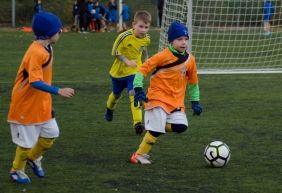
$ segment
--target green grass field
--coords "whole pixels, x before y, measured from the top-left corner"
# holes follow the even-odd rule
[[[68,33],[63,34],[58,44],[54,46],[55,55],[54,70],[54,85],[73,87],[76,91],[76,96],[69,100],[54,95],[54,105],[61,134],[53,148],[46,153],[43,165],[47,176],[43,179],[39,179],[32,174],[31,170],[27,168],[26,172],[32,179],[32,183],[28,185],[21,185],[12,183],[9,178],[9,170],[14,156],[15,146],[11,141],[9,126],[6,122],[10,93],[19,63],[33,36],[19,32],[0,32],[0,173],[0,193],[100,193],[118,192],[123,193],[282,193],[282,163],[282,103],[281,74],[233,75],[200,75],[201,102],[204,108],[203,114],[199,117],[193,117],[188,102],[186,111],[190,124],[190,128],[186,133],[179,135],[168,134],[160,137],[152,151],[152,158],[153,164],[148,166],[138,165],[131,165],[128,160],[130,156],[136,149],[142,138],[136,135],[131,124],[131,115],[126,92],[116,111],[113,122],[107,123],[104,119],[104,113],[106,100],[111,88],[111,82],[107,73],[113,60],[111,56],[111,46],[117,34],[113,33],[82,34]],[[202,154],[205,147],[213,139],[222,140],[228,144],[232,152],[231,160],[225,168],[213,169],[206,166]],[[157,51],[158,37],[158,32],[154,30],[151,34],[152,39],[151,54]]]

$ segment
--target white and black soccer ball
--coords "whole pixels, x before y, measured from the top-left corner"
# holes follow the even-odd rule
[[[229,148],[224,142],[220,141],[213,141],[207,145],[204,151],[204,157],[207,164],[212,167],[218,167],[216,168],[223,167],[229,162],[231,155],[230,149]]]

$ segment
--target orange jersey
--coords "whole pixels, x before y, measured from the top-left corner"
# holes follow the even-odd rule
[[[51,119],[52,103],[51,94],[31,87],[30,83],[38,81],[43,81],[51,86],[52,76],[52,65],[53,61],[52,52],[52,48],[50,45],[50,50],[48,50],[39,43],[35,41],[30,45],[23,58],[18,71],[14,85],[12,93],[10,107],[8,115],[8,122],[23,124],[36,124],[45,122]]]
[[[188,58],[183,61],[179,62],[179,58],[174,55],[168,48],[156,54],[150,58],[141,66],[139,70],[146,77],[151,70],[160,69],[151,75],[150,84],[148,90],[147,97],[149,98],[149,102],[145,104],[145,109],[150,109],[158,106],[163,108],[168,114],[177,108],[181,108],[182,112],[185,110],[184,99],[186,91],[187,84],[198,84],[197,70],[196,65],[195,59],[193,55],[189,53]],[[171,67],[166,68],[162,68],[162,67],[175,62],[178,61],[178,64]]]

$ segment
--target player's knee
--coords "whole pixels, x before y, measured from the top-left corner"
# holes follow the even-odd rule
[[[116,100],[120,98],[121,94],[113,94],[113,95]]]
[[[118,100],[120,98],[121,94],[114,94],[115,100]]]
[[[187,125],[181,124],[172,124],[171,128],[172,127],[173,132],[178,133],[182,133],[186,131],[188,127]]]
[[[154,137],[158,137],[164,133],[162,133],[154,131],[149,131],[150,134]]]
[[[134,90],[133,89],[129,91],[128,94],[130,96],[134,96],[135,94]]]
[[[44,138],[40,137],[38,141],[38,144],[45,149],[47,149],[51,148],[54,143],[55,139],[56,138]]]

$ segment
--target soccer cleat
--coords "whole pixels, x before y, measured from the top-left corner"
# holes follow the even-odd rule
[[[133,153],[130,159],[130,162],[133,164],[151,164],[151,161],[149,160],[150,156],[148,154],[144,154],[142,155],[136,153],[136,152],[134,153]]]
[[[15,170],[10,172],[10,177],[12,180],[14,182],[22,184],[26,184],[31,183],[31,181],[29,177],[25,174],[23,170]]]
[[[105,115],[105,119],[109,122],[111,122],[113,119],[113,110],[112,110],[108,108],[107,107]]]
[[[45,176],[45,173],[41,165],[41,159],[43,158],[41,155],[38,159],[34,160],[27,159],[27,163],[31,168],[32,169],[34,174],[39,177],[41,178]]]
[[[142,123],[140,122],[139,122],[135,124],[134,127],[137,135],[141,135],[145,128],[144,127]]]

